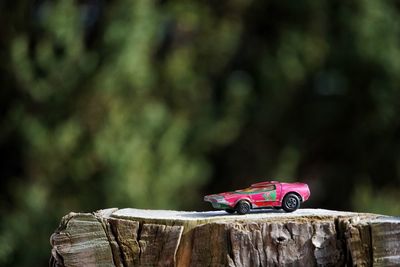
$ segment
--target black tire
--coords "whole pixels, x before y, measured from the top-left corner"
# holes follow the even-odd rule
[[[296,210],[300,207],[300,201],[299,197],[296,194],[290,193],[284,197],[282,204],[282,208],[287,212],[292,212]]]
[[[226,212],[230,214],[232,214],[236,212],[236,210],[234,209],[225,209]]]
[[[250,203],[244,200],[240,200],[236,206],[236,210],[239,214],[243,215],[249,213],[251,208]]]

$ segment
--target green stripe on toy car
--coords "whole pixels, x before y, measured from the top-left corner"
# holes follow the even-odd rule
[[[225,204],[216,203],[212,203],[212,206],[216,209],[226,209],[231,208],[231,207]]]
[[[275,190],[273,191],[266,192],[263,194],[263,198],[267,201],[276,201],[276,192]]]

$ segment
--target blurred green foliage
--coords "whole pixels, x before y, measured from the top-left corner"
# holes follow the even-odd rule
[[[0,145],[1,149],[0,224],[0,266],[37,266],[46,264],[50,251],[48,239],[62,215],[72,211],[89,211],[109,207],[203,209],[208,207],[201,200],[204,193],[234,189],[265,178],[307,181],[313,193],[309,205],[322,208],[349,209],[399,215],[400,206],[395,203],[400,180],[400,102],[400,7],[396,1],[362,0],[340,1],[243,1],[112,0],[50,1],[5,0],[0,2],[0,86]]]

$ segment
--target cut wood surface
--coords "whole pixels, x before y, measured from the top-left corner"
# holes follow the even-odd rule
[[[60,226],[51,237],[52,248],[50,266],[115,266],[119,267],[136,266],[342,266],[400,266],[400,218],[366,213],[345,212],[317,209],[300,209],[292,213],[273,210],[258,210],[246,215],[231,215],[221,211],[199,212],[129,209],[107,209],[91,213],[71,213],[62,218]]]

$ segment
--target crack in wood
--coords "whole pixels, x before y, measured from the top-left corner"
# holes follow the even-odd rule
[[[138,229],[136,235],[136,239],[138,246],[139,249],[138,254],[138,261],[140,264],[141,260],[141,256],[144,249],[145,249],[141,243],[141,235],[143,227],[143,222],[139,222],[138,227]]]

